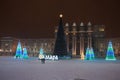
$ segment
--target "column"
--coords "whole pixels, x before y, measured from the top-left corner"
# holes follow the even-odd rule
[[[69,35],[66,35],[67,41],[66,39],[67,43],[67,52],[69,52]]]
[[[67,22],[65,25],[65,32],[67,44],[67,52],[69,52],[69,24]]]
[[[80,53],[81,57],[80,57],[83,61],[84,59],[84,37],[80,36]]]
[[[75,56],[76,56],[76,37],[77,36],[73,35],[72,40],[72,55]]]
[[[77,30],[76,32],[76,26],[77,26],[75,22],[74,22],[72,26],[73,27],[72,32],[73,36],[72,37],[72,55],[75,56],[76,56],[76,34]]]

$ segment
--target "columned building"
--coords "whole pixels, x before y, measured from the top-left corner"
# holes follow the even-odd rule
[[[103,25],[94,25],[90,23],[92,22],[88,22],[88,24],[84,24],[83,22],[77,24],[76,22],[71,23],[73,24],[68,23],[64,24],[64,30],[65,36],[67,47],[67,53],[68,51],[70,55],[71,54],[72,57],[81,57],[79,58],[84,59],[86,50],[88,48],[93,48],[95,55],[95,57],[105,57],[109,41],[112,41],[113,45],[113,50],[114,48],[115,54],[116,56],[120,56],[120,38],[106,38],[105,35],[105,26]],[[46,54],[53,54],[54,50],[55,43],[56,39],[56,34],[58,30],[58,27],[56,27],[55,30],[55,38],[49,38],[31,39],[21,39],[10,37],[1,37],[0,40],[0,56],[3,55],[15,55],[16,50],[18,42],[19,41],[21,42],[22,48],[26,48],[29,56],[38,56],[40,48],[44,48],[43,49]]]
[[[104,29],[105,31],[105,26],[103,25],[92,25],[91,22],[87,22],[89,23],[86,25],[82,22],[80,24],[76,24],[74,21],[73,24],[70,25],[69,23],[66,23],[64,27],[64,31],[66,35],[67,47],[68,52],[71,53],[72,57],[81,57],[81,59],[83,59],[87,48],[93,48],[94,50],[95,53],[97,51],[97,47],[95,43],[97,39],[103,39],[105,38]],[[55,30],[55,34],[57,31],[57,27]]]
[[[73,55],[71,56],[77,57],[81,57],[81,60],[83,56],[84,57],[86,51],[85,47],[86,49],[89,45],[89,47],[93,47],[95,55],[95,57],[105,57],[108,45],[108,42],[111,41],[112,41],[114,51],[116,56],[120,56],[120,38],[103,38],[103,35],[99,35],[101,34],[104,32],[100,32],[98,31],[103,31],[103,29],[97,25],[93,26],[97,28],[93,29],[93,32],[90,32],[89,36],[88,38],[83,30],[82,32],[82,28],[84,28],[83,23],[79,24],[81,25],[81,31],[79,31],[81,34],[76,33],[75,36],[71,33],[69,28],[71,28],[69,24],[67,23],[65,27],[65,30],[67,42],[67,50]],[[26,47],[28,51],[28,55],[31,56],[38,56],[40,48],[43,48],[45,53],[48,54],[53,54],[54,47],[55,41],[55,39],[54,38],[42,39],[20,39],[9,37],[3,37],[1,38],[0,39],[0,56],[4,56],[6,55],[11,56],[9,55],[14,56],[15,54],[17,45],[19,40],[20,40],[22,47],[22,48]],[[76,37],[76,39],[74,38],[73,37]],[[72,53],[73,52],[75,53]]]

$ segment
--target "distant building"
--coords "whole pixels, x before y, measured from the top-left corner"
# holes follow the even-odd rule
[[[40,48],[43,48],[45,53],[48,54],[53,54],[54,47],[55,41],[55,39],[17,39],[9,37],[4,37],[0,39],[0,55],[13,55],[11,56],[15,55],[17,45],[19,40],[21,41],[22,47],[22,48],[26,47],[28,51],[28,55],[31,56],[38,56],[38,55]],[[116,57],[117,56],[120,56],[120,38],[97,38],[94,43],[95,47],[94,49],[93,47],[95,54],[95,56],[98,57],[103,57],[105,56],[108,45],[109,40],[111,40],[113,44],[113,48],[115,52]],[[79,46],[77,47],[76,48],[76,56],[78,56],[79,58],[80,54],[80,42],[76,40],[77,44],[76,42],[76,46]],[[69,52],[74,55],[72,52],[72,50],[74,50],[72,46],[72,38],[68,39],[71,40],[67,46],[69,45],[69,47],[67,47]]]
[[[13,55],[13,50],[15,49],[12,49],[16,46],[13,46],[14,42],[14,39],[10,37],[4,37],[0,38],[0,55]]]
[[[76,24],[75,22],[71,24],[67,23],[64,26],[64,31],[67,44],[67,52],[69,52],[70,53],[72,57],[81,57],[82,54],[84,57],[87,48],[93,48],[95,55],[95,57],[105,57],[106,53],[106,52],[108,45],[109,40],[112,41],[113,45],[113,50],[114,48],[115,54],[116,56],[120,56],[120,38],[106,38],[105,35],[105,26],[103,25],[92,25],[91,22],[87,22],[89,23],[86,25],[82,22],[78,24]],[[39,39],[20,39],[9,37],[4,37],[0,38],[0,55],[15,55],[17,45],[19,40],[20,40],[22,47],[27,49],[29,57],[30,56],[38,56],[40,48],[44,48],[43,49],[46,54],[53,54],[54,50],[55,43],[57,30],[58,30],[56,26],[55,31],[55,38]]]
[[[95,54],[96,57],[104,57],[106,54],[106,52],[108,45],[109,40],[112,41],[113,45],[113,50],[114,48],[115,54],[116,56],[120,56],[120,38],[105,38],[105,34],[104,29],[105,31],[105,26],[103,25],[93,25],[93,26],[89,24],[90,25],[86,25],[86,27],[82,22],[81,24],[77,26],[76,22],[75,24],[74,22],[73,25],[69,25],[67,22],[64,27],[66,36],[67,44],[67,49],[70,54],[74,57],[79,57],[81,56],[81,52],[82,53],[86,54],[85,53],[86,50],[85,49],[89,46],[93,47]],[[28,51],[28,55],[31,56],[38,56],[40,48],[43,48],[45,53],[48,54],[53,54],[55,42],[55,38],[51,39],[52,38],[44,39],[18,39],[10,37],[4,37],[0,38],[0,55],[15,55],[17,45],[19,40],[20,40],[22,47],[22,48],[26,47]],[[55,30],[55,34],[57,31],[57,27]]]
[[[40,48],[43,48],[45,53],[48,54],[52,54],[53,53],[54,45],[55,40],[53,39],[48,38],[50,39],[17,39],[10,37],[2,37],[0,40],[0,55],[15,55],[16,50],[18,42],[19,40],[21,42],[22,48],[26,48],[28,52],[28,55],[31,56],[38,56]]]

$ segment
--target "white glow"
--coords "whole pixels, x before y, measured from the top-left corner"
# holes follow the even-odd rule
[[[62,16],[64,15],[60,14],[60,18],[64,17]]]
[[[69,26],[68,22],[67,24],[66,22],[65,26]]]
[[[80,26],[84,26],[84,23],[82,22],[81,21]]]
[[[76,23],[74,21],[73,26],[76,26]]]
[[[88,26],[91,26],[92,25],[91,22],[88,22]]]
[[[84,60],[85,57],[83,51],[81,54],[81,60]]]
[[[39,59],[43,59],[44,57],[44,55],[39,54]]]
[[[4,50],[0,49],[0,53],[1,52]]]
[[[10,49],[10,52],[12,52],[12,49]]]

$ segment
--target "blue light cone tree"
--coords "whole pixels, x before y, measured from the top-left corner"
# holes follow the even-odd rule
[[[26,59],[29,58],[27,51],[27,49],[25,48],[23,48],[23,53],[22,58]]]
[[[86,50],[86,54],[85,59],[88,60],[93,60],[95,58],[93,48],[87,48]]]
[[[17,46],[16,53],[14,57],[17,58],[22,58],[22,49],[20,41],[19,41]]]
[[[88,60],[89,60],[90,55],[89,52],[89,48],[86,49],[86,54],[85,59]]]
[[[92,59],[96,58],[95,57],[94,53],[93,48],[90,48],[91,58]]]
[[[44,54],[44,50],[41,48],[39,52],[39,54],[43,55]]]
[[[109,41],[107,51],[106,56],[106,60],[116,60],[114,53],[113,46],[112,48],[112,43],[113,42]]]

